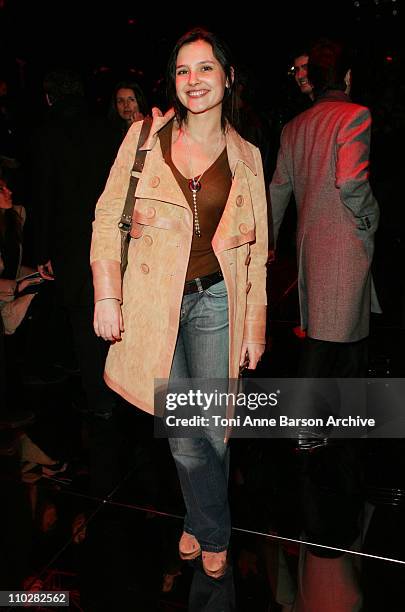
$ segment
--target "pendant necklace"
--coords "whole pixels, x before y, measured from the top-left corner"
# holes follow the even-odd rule
[[[201,179],[205,173],[215,160],[221,143],[222,137],[222,132],[220,135],[216,149],[211,162],[209,163],[207,167],[201,174],[194,177],[192,169],[191,160],[190,148],[188,143],[186,139],[186,134],[187,133],[183,132],[184,136],[184,141],[188,152],[190,172],[191,177],[188,182],[188,186],[192,194],[193,202],[194,224],[194,232],[197,237],[201,237],[201,232],[198,213],[197,202],[197,193],[202,189]]]

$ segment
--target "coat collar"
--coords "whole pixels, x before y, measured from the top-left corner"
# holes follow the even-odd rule
[[[350,98],[347,94],[340,90],[327,90],[322,94],[314,101],[314,105],[323,102],[329,102],[333,101],[340,102],[351,102]]]
[[[257,175],[257,169],[252,149],[249,145],[238,133],[232,126],[228,125],[225,132],[227,151],[230,168],[233,176],[234,176],[238,160],[243,162],[251,171],[255,175]],[[155,110],[149,136],[144,145],[139,149],[149,151],[154,147],[158,138],[158,132],[170,121],[174,119],[175,115],[174,109],[170,108],[164,115],[159,111]]]
[[[235,173],[237,162],[240,161],[244,163],[256,177],[258,171],[251,146],[249,146],[248,142],[242,138],[236,130],[232,126],[228,125],[226,131],[226,137],[227,151],[230,168],[233,177]]]

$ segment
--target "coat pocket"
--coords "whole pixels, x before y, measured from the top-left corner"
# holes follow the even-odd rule
[[[221,238],[215,235],[212,243],[215,252],[220,252],[225,250],[229,250],[247,244],[254,243],[256,239],[255,227],[250,228],[246,225],[242,223],[242,227],[238,232],[231,236],[225,238]]]
[[[181,226],[181,222],[179,218],[164,217],[158,214],[156,210],[153,206],[149,207],[140,209],[141,210],[135,209],[132,222],[131,232],[131,237],[138,238],[142,235],[144,226],[148,226],[168,230],[178,230]]]

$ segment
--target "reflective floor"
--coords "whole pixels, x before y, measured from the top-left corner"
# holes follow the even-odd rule
[[[29,379],[21,389],[25,405],[35,409],[36,422],[23,431],[47,455],[60,461],[59,471],[45,470],[34,461],[21,460],[23,429],[1,432],[0,480],[2,493],[0,590],[34,589],[70,591],[70,609],[94,611],[109,610],[206,610],[293,611],[318,612],[352,610],[399,612],[405,608],[402,580],[405,562],[405,488],[403,464],[404,440],[367,440],[360,450],[364,479],[361,534],[350,557],[355,560],[356,593],[361,593],[362,607],[357,608],[339,601],[339,588],[334,594],[336,605],[317,603],[298,605],[296,597],[303,571],[302,558],[309,551],[297,543],[303,536],[297,485],[300,457],[295,440],[232,440],[230,483],[233,529],[229,571],[219,582],[205,576],[199,560],[189,563],[179,561],[177,550],[184,508],[175,470],[166,441],[153,439],[152,420],[122,401],[113,420],[96,422],[88,417],[78,372],[58,382],[39,383]],[[272,325],[271,346],[256,376],[289,376],[301,347],[292,321],[279,320]],[[402,376],[401,330],[375,325],[371,339],[370,376]],[[322,571],[328,571],[327,588],[334,586],[329,559],[320,559],[316,571],[321,603]],[[310,460],[318,469],[334,446],[314,452]]]

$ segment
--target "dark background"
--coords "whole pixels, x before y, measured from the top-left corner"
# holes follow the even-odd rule
[[[357,49],[361,67],[357,78],[362,80],[362,89],[373,86],[388,68],[401,78],[404,56],[404,24],[405,9],[403,0],[330,0],[322,2],[294,2],[245,3],[241,9],[230,3],[151,3],[138,10],[136,2],[58,1],[0,0],[0,71],[34,99],[40,88],[40,79],[46,70],[60,64],[81,69],[87,78],[93,95],[103,96],[115,79],[129,69],[138,76],[153,99],[156,90],[156,102],[161,100],[158,81],[163,75],[170,50],[178,37],[192,26],[203,25],[223,36],[229,43],[237,58],[251,76],[258,105],[265,110],[278,105],[285,94],[288,68],[294,52],[320,36],[328,36],[346,39]]]

